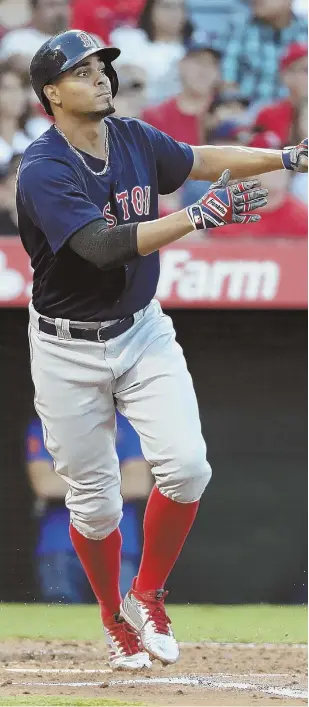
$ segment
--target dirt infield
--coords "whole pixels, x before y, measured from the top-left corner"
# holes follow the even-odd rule
[[[0,642],[0,691],[2,703],[6,697],[29,695],[52,696],[56,698],[63,696],[72,696],[72,705],[75,698],[100,698],[141,703],[145,705],[238,705],[275,704],[282,705],[307,704],[307,647],[287,645],[220,644],[206,643],[195,645],[182,644],[180,661],[174,666],[163,667],[155,661],[151,670],[139,673],[125,672],[111,672],[107,664],[104,646],[101,642],[51,641],[26,640]]]

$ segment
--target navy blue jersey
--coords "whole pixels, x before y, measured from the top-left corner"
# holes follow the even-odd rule
[[[156,291],[159,275],[159,252],[146,256],[136,256],[127,265],[103,272],[73,252],[67,243],[71,236],[89,223],[103,217],[109,227],[120,224],[158,219],[158,194],[172,193],[187,179],[193,164],[193,152],[190,146],[178,142],[145,123],[135,119],[107,118],[106,123],[109,134],[109,163],[79,151],[73,151],[65,139],[53,126],[26,150],[20,168],[17,183],[17,206],[20,236],[34,269],[33,304],[38,312],[53,317],[60,317],[78,321],[109,320],[128,316],[149,304]],[[93,174],[106,168],[104,175]]]

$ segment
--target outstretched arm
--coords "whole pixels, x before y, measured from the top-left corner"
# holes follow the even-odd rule
[[[215,180],[204,197],[190,207],[171,215],[148,222],[120,225],[107,229],[105,220],[101,218],[83,228],[73,235],[69,242],[70,247],[79,255],[100,268],[109,269],[122,265],[138,255],[147,255],[179,239],[194,229],[204,229],[224,226],[229,223],[246,223],[259,220],[260,216],[251,212],[266,205],[268,193],[257,179],[229,185],[230,178],[239,180],[239,175],[245,177],[283,168],[301,172],[308,171],[308,141],[304,140],[300,145],[279,151],[233,147],[206,147],[194,148],[195,162],[190,175],[192,179]]]
[[[285,168],[291,170],[304,172],[308,170],[308,145],[307,140],[295,147],[284,148],[284,150],[275,150],[235,146],[201,146],[193,147],[194,157],[194,163],[189,178],[195,180],[206,180],[213,181],[217,179],[225,169],[229,169],[231,174],[231,179],[241,179],[260,174]]]

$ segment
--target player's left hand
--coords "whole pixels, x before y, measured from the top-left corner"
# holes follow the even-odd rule
[[[282,161],[285,169],[294,171],[299,172],[308,172],[308,138],[305,138],[299,145],[295,146],[289,146],[284,148],[282,152]]]

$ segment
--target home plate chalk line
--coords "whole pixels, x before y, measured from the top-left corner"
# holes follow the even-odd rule
[[[242,691],[255,691],[264,694],[297,699],[307,699],[308,692],[299,688],[264,686],[251,679],[250,682],[243,682],[239,680],[242,676],[233,676],[234,680],[218,679],[221,675],[209,676],[188,675],[177,677],[163,677],[127,679],[109,680],[109,686],[144,685],[179,685],[195,687],[203,687],[211,690],[216,689],[220,690],[229,689],[234,689]],[[13,686],[42,687],[49,687],[53,686],[62,687],[99,687],[101,682],[32,682],[26,682],[13,682]],[[280,675],[274,673],[271,677],[274,679]],[[25,673],[24,669],[19,669],[21,673]],[[42,671],[38,667],[37,672],[44,672]],[[224,676],[227,678],[232,676]],[[73,668],[72,672],[75,672]]]
[[[24,667],[13,667],[15,668],[5,667],[4,671],[12,673],[28,674],[40,674],[44,673],[49,674],[61,674],[65,673],[70,674],[113,674],[114,672],[111,668],[103,669],[94,668],[90,669],[78,668],[40,668],[39,666],[34,668]],[[237,677],[243,677],[274,678],[289,677],[289,673],[251,673],[246,673],[238,674]],[[220,673],[216,673],[216,677],[233,677],[235,674]],[[207,676],[211,678],[215,676]]]

